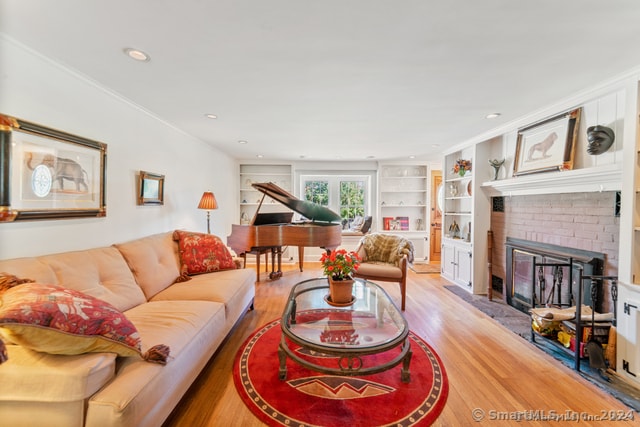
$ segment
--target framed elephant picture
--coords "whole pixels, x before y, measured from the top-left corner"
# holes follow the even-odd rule
[[[105,171],[107,148],[106,144],[16,118],[0,114],[0,219],[0,223],[21,220],[37,220],[86,217],[101,217],[106,215],[106,184]]]

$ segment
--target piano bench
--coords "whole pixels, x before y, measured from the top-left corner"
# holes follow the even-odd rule
[[[272,251],[272,247],[266,247],[262,248],[255,248],[254,250],[250,251],[244,253],[239,255],[239,256],[243,258],[244,262],[244,268],[246,268],[247,260],[247,254],[256,254],[256,265],[257,281],[260,282],[260,256],[263,255],[265,256],[265,272],[268,272],[268,267],[269,263],[268,256]]]

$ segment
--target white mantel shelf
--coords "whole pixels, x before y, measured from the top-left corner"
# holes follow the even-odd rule
[[[508,196],[523,195],[569,193],[588,192],[620,191],[622,186],[622,165],[616,164],[600,167],[596,167],[566,171],[546,172],[493,181],[482,182],[482,189],[491,196]]]

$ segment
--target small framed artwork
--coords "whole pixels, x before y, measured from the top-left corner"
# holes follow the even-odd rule
[[[569,170],[573,168],[573,162],[581,109],[576,109],[519,130],[518,135],[513,176],[517,176],[540,172]]]
[[[86,217],[106,217],[106,144],[16,118],[0,114],[0,207],[0,222]]]
[[[139,188],[138,205],[163,205],[164,201],[164,175],[155,174],[150,172],[140,171],[139,178]]]
[[[391,219],[389,223],[389,230],[392,230],[397,231],[401,230],[401,223],[399,219]]]

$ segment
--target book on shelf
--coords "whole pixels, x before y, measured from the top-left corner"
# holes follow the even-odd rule
[[[401,216],[403,217],[396,217],[396,221],[400,222],[399,223],[399,230],[406,231],[410,230],[409,229],[409,217]]]
[[[395,220],[394,219],[393,217],[383,217],[383,230],[391,230],[391,221]]]
[[[409,217],[403,216],[399,216],[397,217],[383,217],[383,230],[388,231],[409,231]]]

